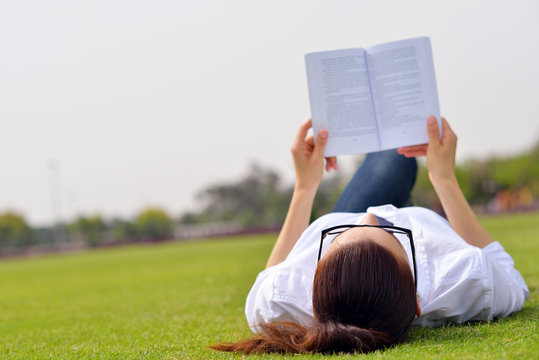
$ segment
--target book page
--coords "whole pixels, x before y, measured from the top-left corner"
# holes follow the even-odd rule
[[[382,150],[404,146],[428,143],[428,134],[426,128],[426,118],[431,114],[436,116],[441,127],[441,123],[434,69],[430,40],[426,38],[416,38],[377,45],[367,48],[367,58],[381,145]]]
[[[324,128],[328,130],[329,136],[325,151],[325,156],[370,152],[379,150],[379,143],[365,57],[364,49],[341,50],[312,53],[305,56],[314,134],[317,134],[320,129]]]

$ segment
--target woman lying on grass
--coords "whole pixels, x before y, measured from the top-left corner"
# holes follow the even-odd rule
[[[214,344],[213,349],[248,353],[292,352],[299,353],[367,352],[401,342],[405,339],[412,325],[434,326],[449,322],[459,323],[472,320],[488,320],[506,316],[521,309],[529,293],[525,283],[510,257],[499,243],[495,242],[479,222],[463,195],[454,173],[455,152],[457,139],[446,120],[442,119],[443,135],[440,140],[437,121],[432,115],[427,122],[429,144],[369,154],[341,195],[332,212],[308,224],[314,198],[323,174],[324,150],[328,135],[326,130],[320,131],[315,142],[307,134],[312,122],[302,124],[292,147],[296,176],[296,183],[287,217],[264,270],[258,276],[247,298],[246,315],[255,337],[234,343]],[[416,177],[417,167],[415,156],[426,156],[430,178],[449,221],[424,208],[406,206]],[[337,168],[336,158],[326,158],[326,171]]]

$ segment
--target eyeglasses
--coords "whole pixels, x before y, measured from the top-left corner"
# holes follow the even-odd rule
[[[352,228],[361,227],[369,227],[380,228],[391,234],[406,234],[410,241],[412,255],[414,275],[414,284],[417,291],[417,278],[416,274],[417,270],[415,254],[415,248],[412,233],[410,229],[395,226],[385,225],[338,225],[322,230],[321,235],[320,246],[318,254],[318,258],[317,262],[319,262],[321,257],[323,242],[327,235],[337,235],[342,233]]]

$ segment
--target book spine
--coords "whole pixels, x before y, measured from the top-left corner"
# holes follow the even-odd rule
[[[368,54],[366,50],[364,51],[365,63],[366,69],[369,86],[370,96],[372,105],[373,113],[375,119],[376,133],[378,141],[378,151],[382,150],[381,140],[380,135],[380,130],[378,126],[379,122],[378,119],[377,112],[373,90],[373,84],[371,81],[371,75],[369,63]]]

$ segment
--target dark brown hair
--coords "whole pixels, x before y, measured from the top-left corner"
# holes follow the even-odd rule
[[[313,286],[313,304],[314,318],[312,326],[305,327],[293,322],[281,321],[258,325],[259,333],[251,338],[234,343],[218,343],[209,347],[217,350],[247,353],[269,353],[278,352],[305,353],[368,352],[398,343],[404,340],[408,333],[416,313],[416,296],[413,277],[408,264],[397,258],[386,248],[372,241],[363,241],[345,245],[320,261],[315,274]]]

